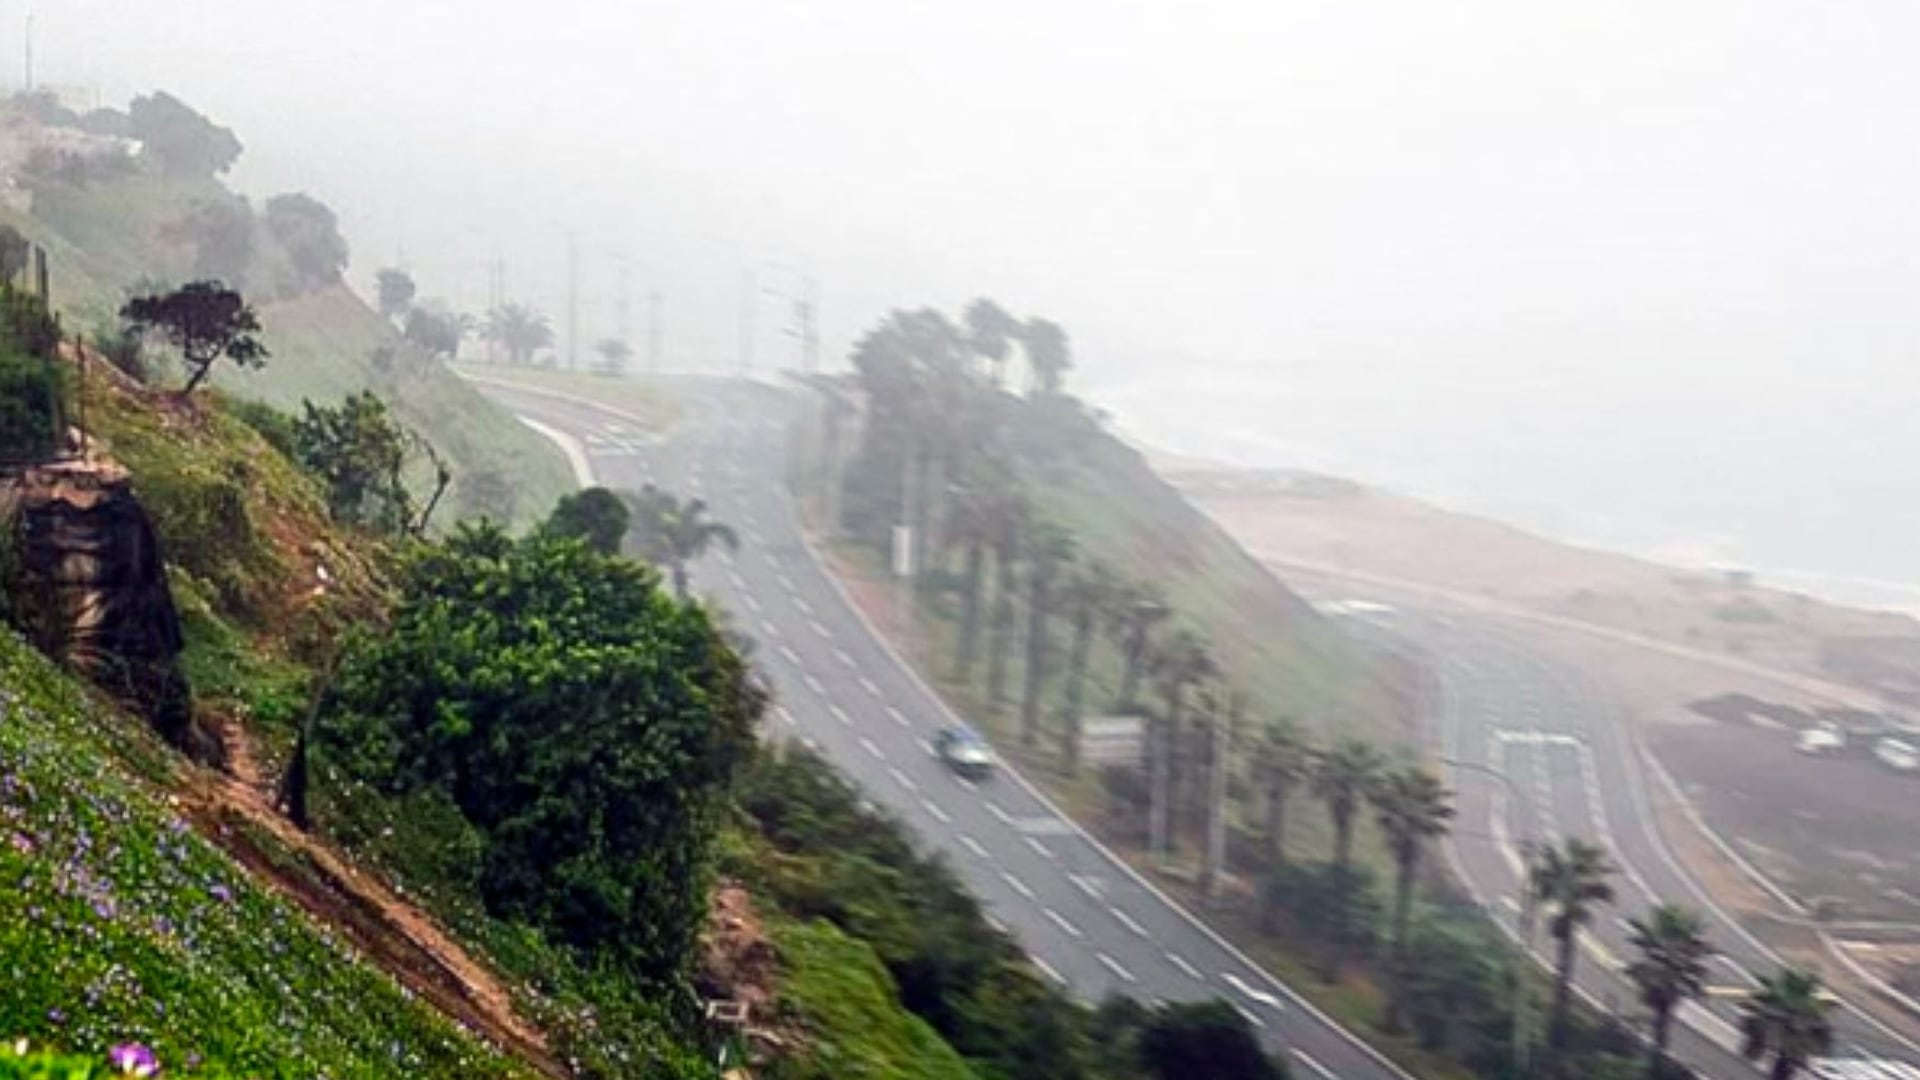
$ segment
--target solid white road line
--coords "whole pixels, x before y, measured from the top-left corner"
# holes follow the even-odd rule
[[[1096,953],[1096,959],[1113,974],[1124,982],[1131,983],[1136,981],[1134,975],[1105,953]]]
[[[870,739],[862,737],[859,741],[860,745],[869,755],[877,760],[884,760],[884,754],[876,744]]]
[[[1149,936],[1148,931],[1141,925],[1116,906],[1108,909],[1115,919],[1120,922],[1138,937],[1145,938]]]
[[[1176,967],[1189,977],[1198,981],[1204,981],[1203,975],[1179,954],[1168,951],[1164,955],[1165,959]]]
[[[1051,908],[1043,908],[1043,913],[1046,917],[1070,936],[1076,939],[1084,938],[1083,932],[1069,921]]]
[[[951,816],[930,800],[922,799],[921,804],[927,812],[942,824],[951,823]]]
[[[1034,893],[1026,884],[1017,877],[1003,870],[998,876],[1025,899],[1033,899]]]
[[[959,838],[960,843],[976,856],[984,860],[990,858],[986,849],[975,839],[969,835],[962,834]]]

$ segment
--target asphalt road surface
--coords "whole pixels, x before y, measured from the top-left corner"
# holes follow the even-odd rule
[[[1301,1077],[1383,1080],[1407,1075],[1307,1005],[1122,866],[1013,775],[1005,773],[977,784],[961,779],[933,759],[929,739],[953,720],[940,703],[871,632],[804,546],[785,487],[787,403],[776,391],[733,381],[685,379],[671,386],[684,416],[663,441],[650,439],[630,421],[588,403],[484,385],[482,389],[525,418],[568,435],[582,444],[597,483],[634,490],[647,483],[707,501],[715,518],[734,526],[743,542],[737,555],[711,555],[694,570],[695,588],[731,613],[739,628],[757,639],[756,660],[775,686],[774,727],[816,745],[859,783],[865,792],[947,857],[995,921],[1007,928],[1046,973],[1089,1002],[1114,992],[1145,1001],[1224,998],[1244,1013],[1270,1048],[1289,1056]]]
[[[1577,670],[1527,648],[1519,634],[1486,619],[1363,605],[1350,610],[1384,643],[1410,644],[1424,654],[1440,685],[1428,735],[1451,763],[1448,782],[1456,791],[1459,814],[1449,853],[1474,894],[1512,933],[1520,933],[1522,852],[1528,845],[1578,836],[1606,847],[1621,870],[1614,880],[1617,903],[1601,910],[1579,958],[1579,986],[1591,1001],[1634,1016],[1638,998],[1619,968],[1633,957],[1626,920],[1663,901],[1678,902],[1702,911],[1720,956],[1712,964],[1713,995],[1702,1005],[1686,1005],[1673,1041],[1676,1056],[1709,1077],[1748,1077],[1755,1069],[1740,1058],[1737,998],[1780,961],[1707,896],[1664,842],[1656,826],[1654,805],[1672,797],[1647,773],[1610,696]],[[1837,1045],[1818,1073],[1836,1080],[1920,1080],[1920,1049],[1855,1008],[1844,1006],[1836,1013]],[[1534,940],[1543,957],[1550,944],[1538,928]]]

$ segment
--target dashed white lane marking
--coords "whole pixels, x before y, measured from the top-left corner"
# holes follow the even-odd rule
[[[880,688],[869,678],[862,676],[859,681],[863,689],[871,696],[878,698],[882,696]]]
[[[953,773],[953,779],[970,792],[978,790],[976,782],[959,773]]]
[[[831,638],[832,634],[831,630],[815,618],[815,620],[810,620],[810,627],[817,635],[826,638]]]
[[[1294,1049],[1291,1054],[1299,1062],[1317,1075],[1328,1080],[1339,1080],[1330,1070],[1311,1056],[1300,1050]]]
[[[824,695],[824,687],[818,678],[810,674],[804,675],[804,681],[810,690],[815,694]]]
[[[920,744],[924,751],[930,756],[936,756],[937,752],[931,741],[926,739],[921,739]]]
[[[910,726],[907,717],[898,709],[892,706],[887,706],[886,711],[890,718],[900,727],[906,727]]]
[[[975,839],[969,835],[962,834],[959,838],[960,843],[974,855],[982,860],[991,858],[986,849]]]
[[[1034,895],[1033,891],[1019,878],[1005,871],[1000,871],[999,877],[1025,899],[1032,899]]]
[[[851,655],[843,649],[835,649],[834,654],[836,659],[844,666],[850,668],[855,667],[855,662]]]
[[[1189,977],[1197,981],[1204,981],[1203,975],[1178,953],[1168,951],[1163,954],[1166,960]]]
[[[794,602],[796,608],[804,614],[811,616],[815,613],[812,607],[804,598],[795,597]]]
[[[1051,908],[1043,908],[1043,913],[1046,917],[1070,936],[1079,940],[1085,936],[1080,929]]]
[[[1116,906],[1108,909],[1115,919],[1120,922],[1138,937],[1147,938],[1149,935],[1145,928]]]
[[[795,592],[794,585],[790,578],[783,574],[777,574],[776,580],[783,590],[789,593]]]
[[[876,744],[870,739],[862,737],[859,741],[861,746],[869,755],[877,760],[884,760],[884,754]]]
[[[742,600],[749,610],[757,614],[762,611],[762,607],[759,601],[750,593],[746,593],[742,595]]]
[[[777,716],[781,721],[789,726],[797,726],[797,722],[795,718],[789,710],[783,706],[776,706],[775,712]]]
[[[746,587],[745,581],[737,571],[731,571],[728,576],[731,584],[735,590],[744,592]]]
[[[989,800],[984,803],[986,809],[999,821],[1003,824],[1011,825],[1013,820],[1007,812],[998,806],[995,802]]]
[[[1032,963],[1046,976],[1062,986],[1067,985],[1067,981],[1060,973],[1038,956],[1030,956]]]
[[[844,726],[851,727],[853,724],[852,718],[842,708],[837,705],[829,705],[829,712]]]
[[[1277,1011],[1285,1011],[1285,1005],[1275,996],[1250,985],[1231,972],[1221,973],[1221,979],[1234,989],[1254,1001]]]
[[[942,824],[951,823],[951,816],[930,800],[922,799],[921,804],[927,812]]]
[[[1069,874],[1068,877],[1070,882],[1085,895],[1092,899],[1098,900],[1102,897],[1095,885],[1084,877],[1076,874]]]
[[[1267,1026],[1261,1019],[1256,1016],[1250,1011],[1237,1004],[1230,1003],[1235,1010],[1254,1027],[1259,1029],[1263,1029]]]
[[[1105,953],[1096,953],[1096,959],[1112,973],[1123,981],[1129,983],[1136,981],[1134,975]]]
[[[783,645],[779,649],[782,657],[795,666],[799,666],[801,662],[800,658],[795,650],[789,646]]]
[[[1037,854],[1044,858],[1050,859],[1054,858],[1054,853],[1037,840],[1032,837],[1023,837],[1027,845]]]
[[[779,630],[771,621],[763,619],[760,624],[763,631],[769,638],[776,638],[780,636]]]

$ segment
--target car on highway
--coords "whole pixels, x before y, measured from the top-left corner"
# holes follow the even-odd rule
[[[991,773],[995,765],[992,750],[977,733],[965,726],[941,728],[934,736],[933,745],[935,756],[948,767],[958,774],[971,779],[978,779]]]
[[[1827,721],[1815,727],[1802,731],[1797,741],[1797,748],[1800,753],[1812,756],[1820,756],[1839,753],[1845,750],[1847,743],[1846,733],[1836,724]]]
[[[1920,772],[1920,751],[1913,743],[1900,739],[1888,737],[1879,740],[1875,745],[1873,751],[1875,757],[1883,764],[1899,772],[1906,773]]]

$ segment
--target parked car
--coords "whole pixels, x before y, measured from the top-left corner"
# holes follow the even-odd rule
[[[995,765],[991,749],[977,733],[964,726],[942,728],[934,737],[933,745],[936,756],[956,773],[969,778],[980,778],[990,773]]]
[[[1916,748],[1913,744],[1901,739],[1887,737],[1878,740],[1874,747],[1873,754],[1881,763],[1899,772],[1912,773],[1920,770],[1920,748]]]
[[[1829,722],[1802,731],[1797,741],[1796,748],[1803,754],[1818,756],[1838,753],[1846,749],[1847,739],[1846,732],[1836,724]]]

